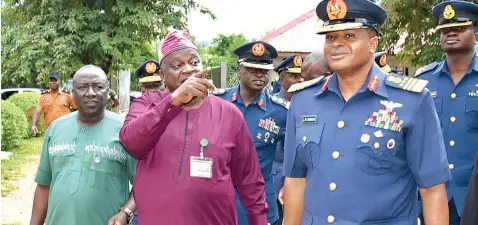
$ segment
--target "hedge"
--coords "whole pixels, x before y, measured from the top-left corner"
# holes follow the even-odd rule
[[[21,109],[10,102],[2,100],[0,105],[1,109],[1,126],[2,124],[1,131],[1,150],[4,151],[12,150],[19,145],[21,139],[28,136],[27,130],[28,126],[27,118]]]
[[[32,119],[34,114],[36,110],[37,103],[40,96],[39,94],[32,92],[24,92],[26,93],[21,93],[15,94],[8,98],[7,101],[9,101],[14,104],[21,109],[24,113],[28,121],[27,132],[29,135],[32,122]],[[36,135],[41,135],[42,133],[44,123],[43,120],[43,113],[37,125],[38,130],[38,134]],[[27,138],[31,137],[32,136],[28,135]]]

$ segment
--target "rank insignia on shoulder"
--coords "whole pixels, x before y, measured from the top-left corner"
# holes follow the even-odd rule
[[[210,91],[210,94],[217,95],[222,95],[226,93],[226,90],[221,88],[222,89],[216,89],[212,91]]]
[[[324,76],[320,76],[320,77],[315,78],[311,80],[295,84],[291,86],[288,90],[289,93],[291,93],[308,88],[320,83],[323,80]]]
[[[399,76],[400,75],[392,75],[390,74],[387,78],[385,83],[389,86],[407,91],[419,93],[422,92],[428,83],[428,82],[429,81],[416,78]]]
[[[289,109],[290,103],[290,102],[282,98],[276,96],[272,96],[271,98],[272,102],[273,102],[284,107],[284,108]]]
[[[424,73],[432,70],[436,68],[439,64],[440,63],[434,62],[418,69],[415,74],[414,77],[417,77]]]

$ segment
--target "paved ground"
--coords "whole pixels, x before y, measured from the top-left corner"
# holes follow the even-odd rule
[[[7,224],[11,223],[27,225],[30,221],[34,191],[36,187],[36,183],[34,182],[34,178],[38,165],[34,164],[25,169],[26,176],[20,180],[17,181],[19,189],[12,192],[6,197],[2,198],[1,207],[1,212],[2,224]]]

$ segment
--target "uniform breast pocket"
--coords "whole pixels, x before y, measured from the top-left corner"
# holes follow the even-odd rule
[[[194,166],[191,168],[191,157],[189,157],[189,169],[188,171],[190,179],[196,182],[210,184],[215,184],[226,179],[223,175],[225,171],[228,166],[230,159],[230,149],[220,145],[213,143],[209,142],[207,147],[204,150],[204,157],[212,159],[211,178],[195,177],[191,176],[191,170]],[[199,156],[200,149],[197,149],[197,154],[191,154],[195,157]]]
[[[316,125],[306,125],[300,126],[296,128],[296,147],[297,153],[301,161],[310,169],[315,168],[319,165],[320,159],[320,146],[321,138],[324,127],[325,124],[318,124]]]
[[[478,129],[478,97],[468,97],[466,98],[465,113],[466,114],[465,116],[466,122],[469,127],[474,129]]]
[[[103,191],[110,192],[113,187],[115,179],[119,180],[126,179],[126,163],[118,160],[105,157],[97,156],[93,156],[90,164],[90,168],[91,172],[89,178],[89,186],[96,188]],[[114,188],[120,188],[119,186]]]
[[[363,126],[360,131],[357,142],[356,163],[358,168],[364,172],[371,175],[380,175],[388,173],[400,162],[399,158],[397,156],[399,149],[403,149],[403,139],[400,132],[393,131],[375,128],[367,126]]]
[[[66,107],[70,106],[68,105],[68,101],[66,97],[65,98],[61,98],[60,100],[60,104]]]
[[[51,103],[50,101],[45,100],[44,102],[43,100],[42,106],[44,113],[48,113],[51,109],[52,104]]]

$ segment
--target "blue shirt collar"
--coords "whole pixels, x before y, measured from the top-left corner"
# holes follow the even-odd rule
[[[378,65],[374,63],[368,75],[366,80],[363,85],[359,90],[358,93],[362,93],[366,91],[370,91],[383,97],[388,98],[388,95],[386,86],[385,81],[387,74],[382,71]],[[336,72],[329,77],[325,78],[326,79],[323,83],[322,88],[314,95],[319,95],[323,93],[328,90],[333,92],[340,96],[341,94],[338,85],[338,78]]]
[[[433,71],[433,75],[434,74],[442,72],[441,74],[446,74],[450,75],[450,72],[447,64],[445,58],[445,60],[441,62],[439,66]],[[475,57],[473,57],[468,69],[467,74],[471,73],[474,69],[475,72],[478,72],[478,62],[477,58],[478,56],[476,52],[474,56]]]
[[[281,90],[277,93],[277,97],[285,99],[285,94],[283,89],[281,87]]]
[[[260,108],[265,111],[267,111],[267,103],[266,98],[267,100],[267,94],[263,91],[261,91],[261,94],[256,97],[252,102],[252,104],[254,104],[258,106]],[[233,102],[237,101],[239,103],[244,104],[244,103],[240,95],[240,85],[236,85],[235,87],[231,88],[232,95],[230,100]]]

